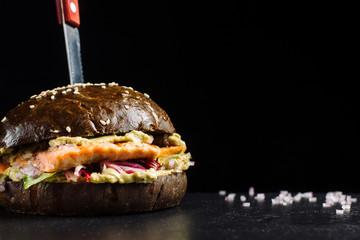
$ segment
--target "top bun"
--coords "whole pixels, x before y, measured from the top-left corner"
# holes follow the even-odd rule
[[[143,94],[128,87],[119,86],[115,83],[105,84],[79,84],[56,88],[52,90],[45,91],[38,95],[34,95],[29,99],[8,112],[6,116],[0,121],[0,147],[4,147],[8,148],[17,146],[56,138],[62,136],[74,137],[79,136],[83,137],[96,136],[110,134],[123,134],[133,130],[143,131],[152,134],[174,133],[175,129],[168,116],[165,111],[158,106],[155,102],[151,100],[147,94]]]

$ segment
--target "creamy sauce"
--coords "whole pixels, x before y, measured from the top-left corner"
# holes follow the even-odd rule
[[[145,143],[152,143],[153,139],[153,137],[140,131],[139,131],[134,130],[128,133],[127,133],[123,136],[114,135],[104,136],[94,138],[72,137],[59,137],[55,139],[49,141],[49,144],[51,147],[56,146],[68,144],[85,145],[95,143],[115,143],[124,142]]]
[[[189,168],[189,164],[190,156],[189,154],[179,153],[181,154],[175,154],[163,159],[159,159],[159,163],[163,164],[162,168],[157,171],[153,169],[149,169],[145,171],[140,171],[130,174],[123,173],[121,174],[114,169],[110,168],[106,169],[100,173],[92,173],[90,178],[90,182],[95,183],[103,183],[107,182],[114,183],[118,182],[119,183],[145,183],[150,182],[155,180],[159,177],[169,175],[175,172],[180,172]],[[172,166],[169,166],[171,162]],[[169,167],[173,167],[170,170]]]

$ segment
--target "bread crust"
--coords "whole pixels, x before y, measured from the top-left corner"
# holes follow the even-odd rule
[[[5,191],[0,193],[0,205],[12,212],[29,214],[56,215],[72,216],[77,215],[89,216],[98,215],[114,215],[130,213],[143,212],[172,207],[178,205],[185,194],[187,185],[186,172],[182,172],[160,177],[155,181],[151,183],[129,183],[131,184],[107,183],[98,184],[90,183],[55,183],[43,182],[34,185],[27,189],[23,189],[23,183],[8,181],[5,185]]]
[[[24,102],[8,112],[0,123],[0,147],[4,147],[8,148],[30,143],[38,142],[56,138],[60,136],[67,136],[74,137],[79,136],[83,137],[96,136],[110,134],[123,134],[133,130],[137,130],[154,134],[174,133],[175,129],[166,112],[162,109],[146,95],[127,87],[119,86],[114,84],[102,85],[89,85],[86,84],[78,86],[70,86],[56,90],[47,91]]]

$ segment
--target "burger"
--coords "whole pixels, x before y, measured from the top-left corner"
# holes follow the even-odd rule
[[[186,170],[194,164],[184,142],[176,131],[166,112],[150,99],[149,95],[115,83],[88,83],[71,85],[41,92],[9,111],[0,123],[0,205],[13,212],[31,214],[54,215],[98,215],[109,214],[113,215],[154,210],[172,207],[178,205],[185,194],[187,185]]]

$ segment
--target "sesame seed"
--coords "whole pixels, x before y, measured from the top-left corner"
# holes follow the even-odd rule
[[[100,120],[100,123],[105,126],[106,125],[107,125],[105,121],[104,120]]]
[[[66,91],[62,91],[62,94],[65,95],[66,95]]]
[[[1,122],[5,122],[7,119],[5,116],[1,121]]]
[[[39,95],[35,97],[37,98],[35,99],[41,99],[43,97]]]
[[[35,105],[31,105],[29,106],[30,108],[31,109],[35,108]]]
[[[106,86],[100,86],[104,89],[106,89]]]
[[[124,105],[125,109],[129,110],[127,109],[131,108],[127,105]]]
[[[144,93],[144,95],[146,98],[150,98],[150,96],[146,93]]]
[[[66,131],[70,133],[71,131],[71,129],[68,125],[66,128]]]
[[[50,130],[50,132],[55,133],[59,133],[61,131],[59,130]]]
[[[106,122],[107,125],[110,124],[110,120],[109,118]]]
[[[34,95],[30,97],[32,99],[37,97],[37,95]]]
[[[54,100],[55,98],[54,94],[53,96],[52,94],[51,99]]]
[[[81,94],[77,91],[72,92],[75,94]]]
[[[70,88],[65,91],[67,92],[71,92],[73,90]]]

